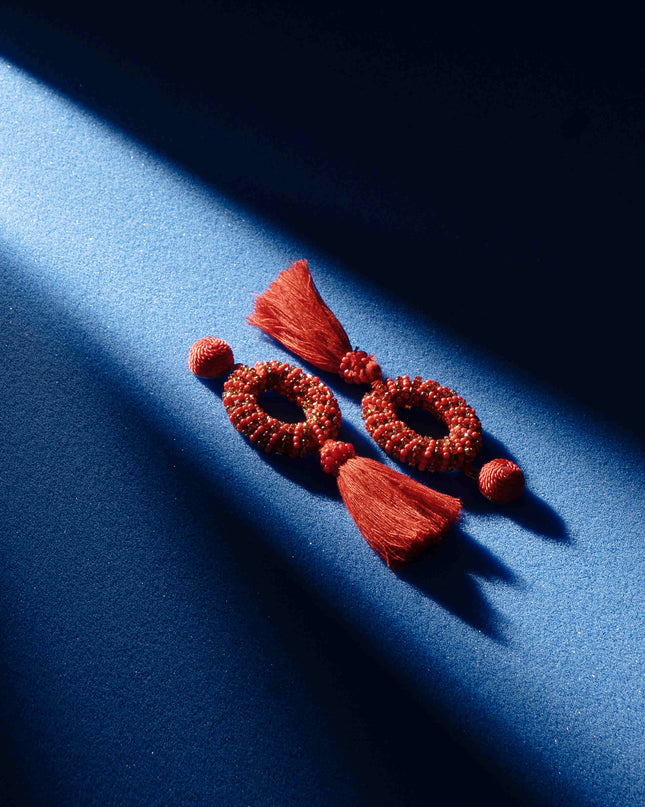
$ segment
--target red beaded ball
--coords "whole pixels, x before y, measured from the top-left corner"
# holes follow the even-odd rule
[[[483,466],[479,472],[478,481],[479,490],[487,499],[500,504],[508,504],[518,499],[525,487],[525,479],[522,470],[512,461],[504,459],[494,459]]]
[[[339,373],[347,383],[361,384],[370,384],[374,381],[381,379],[382,375],[381,370],[373,355],[359,350],[354,350],[345,354],[341,359],[339,367]]]
[[[222,339],[215,337],[204,337],[195,342],[190,349],[188,359],[189,368],[195,375],[205,378],[215,378],[226,374],[235,365],[231,347]]]
[[[341,466],[348,460],[356,456],[354,448],[350,443],[329,439],[320,447],[320,458],[322,469],[327,473],[336,476]]]

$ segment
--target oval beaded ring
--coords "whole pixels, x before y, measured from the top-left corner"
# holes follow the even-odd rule
[[[467,467],[477,455],[482,445],[482,426],[474,410],[466,404],[465,400],[451,389],[431,380],[424,380],[417,376],[412,380],[407,376],[372,383],[372,389],[362,398],[362,413],[367,431],[386,452],[396,459],[422,470],[443,472]],[[401,408],[417,407],[431,414],[448,427],[449,432],[446,437],[437,439],[421,435],[397,417],[397,410]]]
[[[250,441],[267,452],[274,452],[292,457],[304,456],[307,452],[318,452],[326,440],[335,438],[338,434],[342,420],[338,404],[330,389],[316,377],[288,364],[274,361],[256,363],[253,368],[239,364],[224,384],[223,402],[231,422],[238,431],[248,437]],[[306,417],[305,422],[290,423],[282,421],[268,414],[258,403],[258,395],[269,390],[274,391],[301,407]]]

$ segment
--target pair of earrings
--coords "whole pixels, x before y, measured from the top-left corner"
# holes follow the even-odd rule
[[[396,568],[422,553],[428,546],[438,543],[459,514],[462,501],[431,489],[375,460],[357,456],[352,444],[336,441],[342,421],[340,408],[331,390],[319,379],[283,362],[257,362],[253,368],[235,363],[230,345],[215,337],[203,337],[191,347],[188,360],[191,371],[201,377],[217,377],[232,373],[224,383],[223,402],[233,426],[260,448],[297,458],[311,452],[319,455],[323,470],[335,476],[343,499],[361,534],[390,567]],[[482,426],[474,410],[456,392],[433,381],[414,377],[384,378],[374,355],[352,348],[344,328],[319,295],[306,262],[302,259],[280,273],[264,293],[258,296],[249,321],[318,369],[339,374],[346,382],[370,385],[362,400],[362,416],[370,436],[393,458],[421,470],[441,472],[460,469],[477,480],[481,494],[498,503],[509,503],[520,497],[525,485],[522,469],[507,459],[495,459],[476,470],[474,462],[482,446]],[[421,407],[446,425],[448,436],[437,439],[419,434],[397,417],[398,408]],[[271,389],[302,407],[306,421],[288,424],[269,415],[259,405],[258,396]]]

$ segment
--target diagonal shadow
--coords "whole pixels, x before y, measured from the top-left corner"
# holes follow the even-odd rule
[[[280,557],[255,519],[234,509],[225,486],[215,483],[198,462],[193,462],[150,414],[145,401],[119,377],[119,370],[70,318],[70,315],[13,278],[5,292],[15,311],[5,330],[6,396],[28,395],[39,386],[43,400],[35,405],[36,419],[26,424],[17,413],[10,423],[17,432],[48,430],[48,452],[36,458],[27,453],[23,461],[38,464],[40,474],[50,474],[64,497],[71,500],[80,480],[95,489],[93,508],[110,512],[110,483],[103,489],[104,472],[101,422],[117,419],[123,458],[132,456],[142,475],[161,488],[169,524],[188,519],[189,545],[176,548],[186,563],[193,551],[196,573],[208,579],[211,567],[227,570],[233,582],[242,570],[241,597],[252,595],[271,618],[276,639],[283,646],[315,699],[315,712],[326,716],[319,739],[323,752],[318,764],[331,775],[339,775],[333,759],[325,758],[330,741],[343,759],[348,788],[338,785],[336,804],[348,803],[426,805],[430,772],[434,803],[465,804],[486,796],[503,805],[521,803],[510,781],[499,781],[441,718],[382,665],[376,648],[369,648],[322,606],[293,568]],[[25,717],[18,706],[26,698],[20,682],[21,658],[3,654],[4,662],[16,671],[2,680],[5,757],[1,765],[9,766],[6,782],[14,804],[36,788],[40,804],[51,800],[56,783],[45,780],[33,755],[37,746],[13,745],[14,737],[23,734],[22,722]],[[20,502],[8,499],[5,505],[26,514],[43,543],[56,527],[45,507],[32,498]],[[87,391],[87,422],[76,420],[81,408],[55,402],[50,383]],[[273,698],[287,708],[289,701],[289,678],[270,672]],[[69,447],[80,431],[93,446],[87,456],[78,448],[70,458]],[[6,647],[15,647],[15,632],[5,620]],[[47,362],[34,365],[33,358],[46,343]],[[128,722],[131,717],[115,705],[114,720]],[[100,543],[100,530],[110,530],[110,521],[93,523]],[[172,745],[177,739],[167,727],[161,741]],[[28,694],[37,710],[38,691]],[[145,722],[147,715],[134,709],[134,716]],[[217,623],[209,618],[209,631],[218,631]],[[469,777],[457,774],[468,766]],[[20,457],[11,463],[20,469]],[[172,533],[162,539],[172,543]],[[122,624],[125,637],[129,626]]]
[[[475,541],[456,524],[437,547],[398,573],[400,578],[439,603],[446,609],[501,645],[508,645],[511,640],[511,624],[486,598],[474,576],[489,581],[517,587],[521,585],[519,578],[489,550]]]
[[[520,499],[508,505],[498,505],[488,500],[481,495],[472,481],[462,477],[462,490],[461,497],[468,509],[478,513],[501,513],[507,518],[511,519],[526,529],[541,537],[565,544],[571,544],[572,540],[563,521],[557,512],[531,490],[529,481]],[[481,465],[495,458],[502,457],[516,462],[517,460],[500,441],[484,430],[483,437],[483,446],[477,461]]]

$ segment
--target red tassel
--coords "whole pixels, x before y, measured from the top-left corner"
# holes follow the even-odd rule
[[[438,492],[372,459],[356,456],[351,444],[328,440],[320,450],[323,469],[336,475],[339,490],[347,508],[363,537],[390,567],[396,568],[419,555],[427,548],[438,543],[459,514],[461,507],[459,499]]]
[[[306,260],[298,260],[286,270],[282,271],[263,294],[257,296],[253,312],[246,320],[280,342],[291,351],[316,367],[329,372],[338,373],[341,360],[351,349],[351,344],[345,331],[339,321],[323,301],[313,282]]]
[[[395,568],[416,557],[428,547],[438,543],[451,524],[457,519],[461,508],[460,500],[433,490],[398,472],[374,460],[364,457],[353,457],[341,466],[337,478],[339,490],[347,508],[361,533],[374,550],[381,556],[388,566]]]

